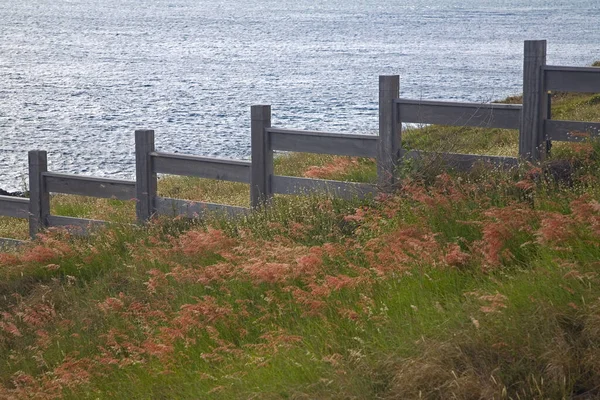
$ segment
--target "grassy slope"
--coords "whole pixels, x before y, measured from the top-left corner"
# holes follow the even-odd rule
[[[156,222],[146,230],[120,226],[86,239],[75,239],[56,231],[20,253],[0,253],[0,398],[299,398],[595,398],[600,382],[598,343],[600,339],[600,287],[597,274],[600,264],[600,150],[597,144],[554,146],[555,155],[584,158],[587,166],[575,171],[572,188],[536,179],[536,174],[525,170],[509,174],[485,171],[458,177],[431,171],[417,175],[408,170],[402,193],[360,203],[308,198],[279,197],[272,209],[232,222],[216,217],[195,225],[182,220]],[[512,131],[450,130],[452,140],[441,140],[446,128],[432,127],[404,135],[410,147],[489,154],[486,142],[476,137],[500,137],[489,142],[497,154],[516,154],[516,138]],[[278,160],[277,173],[370,181],[374,175],[371,161],[319,156],[293,155]],[[161,192],[170,196],[247,205],[248,186],[167,177],[161,181]],[[55,213],[127,221],[133,218],[132,204],[64,196],[53,200]],[[596,96],[561,96],[553,115],[558,118],[599,120],[600,106]],[[19,231],[11,220],[5,220],[0,236]],[[431,176],[426,185],[409,177]]]

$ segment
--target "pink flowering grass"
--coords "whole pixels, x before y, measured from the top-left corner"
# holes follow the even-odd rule
[[[579,152],[587,164],[574,172],[571,187],[537,179],[530,166],[509,173],[477,171],[467,176],[447,173],[407,174],[398,191],[362,201],[307,197],[276,197],[272,207],[235,220],[215,215],[201,221],[157,219],[144,227],[116,226],[81,239],[62,231],[50,231],[19,251],[0,253],[0,399],[117,398],[392,398],[593,398],[600,395],[599,343],[600,339],[600,190],[597,151],[593,148]],[[335,165],[361,169],[363,160],[314,159],[295,171],[321,171],[326,179],[336,178]]]
[[[1,286],[0,352],[6,361],[0,368],[0,395],[10,398],[154,397],[217,398],[301,396],[409,398],[419,391],[466,396],[467,388],[485,396],[507,390],[522,395],[530,393],[535,382],[545,394],[572,393],[580,386],[592,390],[596,372],[593,361],[556,350],[555,341],[569,333],[573,323],[584,325],[585,342],[568,344],[585,353],[594,339],[597,281],[600,208],[592,188],[587,194],[560,192],[551,204],[546,190],[539,208],[518,196],[508,197],[510,182],[500,182],[494,187],[505,192],[504,201],[495,190],[481,189],[478,184],[442,175],[430,186],[406,180],[403,191],[359,204],[318,199],[280,200],[270,212],[239,221],[218,219],[188,226],[159,222],[142,229],[121,227],[81,240],[57,231],[41,237],[40,241],[16,253],[1,253],[0,270],[4,275]],[[472,373],[476,367],[488,372],[487,377]],[[523,354],[515,366],[514,352]],[[409,377],[411,384],[399,385]]]

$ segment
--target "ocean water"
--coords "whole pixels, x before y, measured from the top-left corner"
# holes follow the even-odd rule
[[[23,188],[27,174],[27,150],[48,150],[51,171],[131,179],[134,171],[133,130],[141,128],[155,129],[158,150],[234,158],[249,158],[250,105],[272,104],[274,126],[354,133],[376,133],[377,125],[378,74],[400,74],[402,97],[475,101],[489,101],[521,92],[523,40],[547,39],[549,64],[585,66],[600,58],[600,2],[596,0],[301,0],[291,1],[193,0],[0,0],[0,188],[15,190]]]

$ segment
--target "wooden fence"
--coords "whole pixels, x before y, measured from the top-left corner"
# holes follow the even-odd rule
[[[267,105],[252,106],[252,174],[251,205],[256,207],[269,200],[274,194],[302,194],[314,192],[329,192],[335,195],[345,197],[359,196],[375,192],[375,185],[294,177],[275,175],[273,169],[273,159],[274,151],[289,151],[377,158],[377,149],[378,137],[371,135],[352,135],[322,132],[301,131],[275,128],[271,128],[271,108]]]
[[[70,174],[55,173],[47,171],[47,151],[34,150],[29,152],[29,186],[30,192],[28,217],[29,221],[29,231],[31,238],[34,238],[38,231],[50,227],[69,227],[76,228],[76,232],[85,233],[90,227],[104,226],[107,222],[103,221],[52,215],[50,211],[50,193],[57,193],[87,196],[101,198],[109,198],[123,200],[133,200],[135,197],[136,183],[132,181],[102,178],[89,177]]]
[[[600,123],[595,123],[576,121],[560,121],[551,119],[550,111],[551,107],[551,93],[555,91],[565,92],[600,93],[600,68],[552,66],[546,65],[546,41],[525,41],[525,48],[523,90],[523,111],[519,145],[520,156],[535,161],[541,160],[549,150],[552,141],[576,141],[586,137],[599,137]]]
[[[401,138],[402,123],[415,123],[514,129],[519,129],[519,158],[531,161],[540,161],[546,156],[552,141],[576,141],[586,137],[600,137],[600,123],[553,120],[550,115],[551,91],[600,92],[600,68],[578,68],[546,65],[546,41],[526,41],[524,48],[523,105],[465,103],[402,99],[399,95],[399,76],[379,76],[379,135],[357,135],[284,129],[271,126],[271,107],[267,105],[251,106],[251,162],[157,152],[154,143],[154,130],[139,130],[135,132],[136,159],[136,181],[88,177],[47,171],[47,153],[39,150],[29,152],[29,199],[0,196],[0,215],[28,219],[31,238],[47,227],[70,226],[84,234],[90,227],[106,225],[105,221],[50,215],[50,192],[135,201],[137,222],[145,222],[154,215],[179,215],[191,218],[202,216],[206,211],[218,211],[233,215],[248,213],[251,209],[267,205],[274,194],[301,194],[325,192],[344,197],[362,196],[391,187],[395,182],[395,171],[403,158],[422,157],[423,151],[403,152]],[[355,183],[274,175],[273,165],[274,151],[289,151],[376,158],[378,184]],[[248,183],[251,208],[160,197],[157,193],[157,177],[160,173]],[[439,157],[451,166],[467,169],[477,162],[512,166],[517,164],[518,158],[449,153],[438,153]],[[22,243],[16,240],[0,238],[0,245]]]
[[[397,99],[395,102],[398,119],[403,123],[422,123],[452,126],[463,126],[510,129],[519,129],[522,109],[522,105],[502,104],[495,103],[489,104],[466,103]],[[500,166],[514,166],[518,163],[518,158],[452,153],[437,153],[436,155],[444,164],[464,170],[471,168],[476,162],[482,162]],[[414,150],[404,156],[408,158],[420,158],[428,153]]]
[[[250,183],[251,162],[216,158],[211,158],[160,152],[155,152],[154,131],[150,130],[139,130],[135,133],[136,155],[136,200],[137,198],[136,213],[138,221],[145,221],[156,215],[184,216],[189,218],[200,217],[207,211],[219,211],[234,215],[247,212],[247,208],[203,202],[196,202],[157,196],[157,173],[163,173],[173,175],[181,175],[236,182]]]
[[[573,121],[563,121],[550,119],[552,91],[569,92],[600,93],[600,68],[546,66],[546,41],[525,41],[524,50],[523,87],[523,105],[493,103],[489,104],[430,101],[403,99],[395,99],[397,120],[402,123],[414,123],[511,129],[519,129],[519,158],[533,162],[543,160],[549,152],[552,141],[577,141],[591,137],[600,137],[600,123]],[[446,153],[438,155],[450,165],[465,169],[480,161],[500,165],[517,165],[518,158]],[[413,158],[421,156],[423,152],[413,151],[403,156]]]

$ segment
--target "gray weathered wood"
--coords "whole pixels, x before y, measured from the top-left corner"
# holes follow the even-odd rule
[[[497,156],[450,153],[445,153],[429,152],[416,150],[412,150],[406,153],[405,157],[414,160],[424,160],[422,159],[432,160],[440,163],[442,167],[454,168],[463,171],[468,171],[475,165],[479,163],[489,164],[496,167],[507,168],[512,168],[518,165],[518,158]]]
[[[46,151],[35,150],[28,153],[29,165],[29,187],[30,191],[29,212],[29,229],[30,237],[33,239],[39,231],[48,226],[47,218],[50,213],[50,200],[48,191],[46,190],[44,180],[42,174],[47,171],[47,155]]]
[[[596,138],[600,137],[600,122],[563,121],[564,120],[545,120],[545,132],[550,140],[574,142],[581,141],[591,138]]]
[[[375,194],[377,191],[377,186],[370,184],[338,181],[284,176],[273,175],[272,178],[272,187],[274,193],[285,194],[314,194],[318,193],[338,196],[344,198],[352,198],[357,197],[361,198],[367,195]]]
[[[176,217],[181,216],[188,218],[201,218],[206,212],[219,213],[223,213],[232,216],[240,215],[249,213],[251,209],[247,208],[227,205],[204,202],[197,202],[179,199],[160,197],[156,197],[155,200],[157,214]]]
[[[433,124],[455,126],[465,126],[508,129],[519,129],[522,109],[522,105],[494,103],[466,103],[452,102],[430,101],[407,99],[398,99],[396,102],[403,123],[414,123]]]
[[[401,156],[400,152],[401,142],[401,124],[396,107],[395,101],[399,96],[399,75],[393,75],[391,76],[379,76],[379,135],[377,143],[377,167],[378,183],[381,188],[390,188],[395,182],[395,174],[397,166]]]
[[[523,108],[519,141],[519,155],[524,159],[532,161],[538,161],[544,158],[547,153],[546,144],[546,140],[543,129],[543,121],[547,118],[546,91],[543,80],[543,69],[546,64],[546,41],[525,41],[524,50],[523,91]]]
[[[138,222],[142,223],[148,221],[155,212],[153,201],[157,191],[157,176],[152,167],[152,160],[151,153],[155,152],[154,134],[154,130],[135,130],[135,137],[136,161],[136,214]]]
[[[552,118],[552,92],[548,90],[547,94],[546,109],[547,107],[546,118],[547,118],[544,122],[544,123]],[[546,130],[546,126],[544,124],[544,134],[546,137],[546,156],[549,156],[551,152],[552,145],[552,141],[548,134]]]
[[[592,93],[600,93],[600,68],[594,67],[576,67],[554,66],[544,66],[545,84],[547,90],[571,92]]]
[[[270,200],[272,196],[270,179],[273,173],[273,149],[271,139],[271,135],[266,130],[271,127],[271,105],[255,105],[251,107],[251,150],[252,154],[251,165],[251,186],[250,190],[251,202],[251,206],[256,208],[264,205]]]
[[[247,183],[250,183],[250,178],[251,162],[245,161],[223,159],[174,154],[170,153],[155,152],[151,154],[154,173],[162,173],[176,175],[192,176],[204,178]]]
[[[377,157],[377,145],[378,137],[373,135],[342,134],[336,133],[307,131],[273,128],[267,129],[270,137],[272,149],[275,150],[337,155],[344,156],[373,157]]]
[[[20,218],[29,218],[29,199],[25,198],[16,197],[8,196],[4,196],[0,195],[0,216],[4,216]]]
[[[13,248],[18,247],[27,243],[29,243],[26,241],[8,238],[0,238],[0,250],[9,250]]]
[[[45,180],[46,190],[52,193],[58,193],[79,195],[102,198],[110,198],[122,200],[134,200],[136,195],[134,181],[100,178],[50,172],[45,172],[43,176]]]
[[[94,230],[108,226],[109,222],[105,221],[81,218],[67,217],[63,216],[49,215],[47,218],[49,227],[65,227],[70,233],[83,236],[87,235]]]

